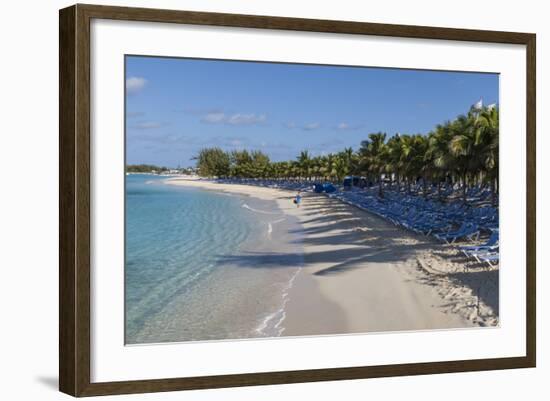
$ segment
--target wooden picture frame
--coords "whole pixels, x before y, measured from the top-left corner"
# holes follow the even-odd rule
[[[59,332],[59,391],[75,396],[87,396],[243,386],[353,379],[534,367],[536,362],[536,274],[535,269],[536,225],[535,150],[536,92],[536,39],[535,34],[381,24],[260,16],[85,5],[80,4],[60,10],[59,22],[60,32],[59,109],[60,138],[59,193],[60,255]],[[200,25],[381,36],[526,45],[527,107],[526,129],[527,135],[526,251],[527,257],[526,298],[526,356],[519,357],[404,364],[226,375],[92,383],[90,379],[91,352],[90,317],[90,86],[90,21],[95,18],[102,19]]]

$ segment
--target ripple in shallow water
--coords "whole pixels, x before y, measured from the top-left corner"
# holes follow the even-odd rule
[[[217,340],[280,335],[283,331],[284,311],[290,287],[302,263],[302,253],[295,234],[297,221],[282,216],[275,203],[236,196],[229,196],[196,189],[188,189],[164,184],[159,180],[132,175],[127,177],[126,216],[126,342],[130,344],[198,340]]]

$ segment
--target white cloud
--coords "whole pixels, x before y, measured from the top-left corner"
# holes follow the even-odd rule
[[[342,122],[341,123],[337,125],[337,129],[342,130],[349,129],[350,127],[348,123]]]
[[[296,123],[292,122],[287,122],[285,125],[285,127],[289,129],[293,129],[296,128]]]
[[[302,125],[299,125],[294,122],[287,122],[282,125],[288,129],[292,129],[299,128],[306,131],[310,131],[315,130],[321,127],[321,124],[318,122],[314,122]]]
[[[251,141],[248,137],[238,136],[222,136],[218,136],[205,138],[201,143],[201,145],[208,146],[212,146],[213,143],[216,146],[221,146],[222,148],[231,149],[247,147],[250,148],[255,147]]]
[[[201,121],[205,123],[216,124],[243,125],[256,125],[265,123],[267,120],[267,116],[264,114],[260,114],[260,115],[252,113],[248,114],[240,113],[229,114],[219,111],[208,113],[201,117]]]
[[[334,128],[338,130],[345,130],[352,131],[362,129],[364,126],[364,124],[357,124],[353,125],[346,122],[342,122],[338,124],[337,124]]]
[[[266,118],[265,114],[258,115],[254,114],[242,114],[238,113],[228,117],[227,122],[233,125],[247,125],[260,124],[265,122]]]
[[[316,122],[312,122],[314,123],[310,123],[303,126],[303,130],[309,131],[318,129],[319,127],[320,129],[320,123]]]
[[[165,124],[158,122],[150,121],[146,121],[148,122],[141,122],[136,124],[132,126],[132,128],[141,129],[152,129],[159,128],[167,124]]]
[[[225,113],[221,112],[214,112],[204,115],[201,119],[201,121],[209,123],[219,123],[223,122],[227,118],[226,117]]]
[[[130,77],[126,79],[126,89],[128,94],[135,94],[139,92],[144,88],[147,83],[147,79],[140,77]]]

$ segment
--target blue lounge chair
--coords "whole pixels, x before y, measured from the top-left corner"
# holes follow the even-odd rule
[[[416,231],[425,235],[430,235],[433,231],[437,230],[441,231],[446,229],[448,230],[451,224],[447,221],[443,220],[438,220],[437,217],[433,217],[424,224],[418,225]]]
[[[479,258],[483,261],[487,263],[492,268],[497,266],[499,261],[499,254],[489,254],[487,255],[481,255]]]
[[[472,253],[472,256],[480,263],[486,262],[491,268],[496,267],[499,261],[499,255],[498,248],[496,252],[486,252]]]
[[[474,237],[479,237],[479,230],[476,224],[469,223],[463,223],[459,229],[455,231],[451,231],[446,233],[441,233],[433,235],[438,239],[447,243],[450,244],[454,243],[457,239],[464,238],[469,238],[470,240]]]
[[[478,253],[484,251],[489,251],[493,249],[498,248],[499,242],[499,231],[494,231],[489,238],[484,244],[471,246],[462,246],[458,249],[466,255],[464,256],[469,256],[473,253]]]

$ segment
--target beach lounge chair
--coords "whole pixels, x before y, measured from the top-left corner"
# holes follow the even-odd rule
[[[476,224],[468,223],[463,223],[459,229],[455,231],[452,231],[444,233],[439,233],[434,235],[438,240],[446,242],[448,244],[452,244],[458,239],[463,238],[467,238],[471,240],[475,237],[479,238],[479,230]]]
[[[492,254],[482,255],[478,258],[480,259],[484,262],[485,262],[492,268],[496,267],[498,265],[499,259],[499,255],[498,253],[496,254]]]
[[[425,235],[430,235],[433,231],[437,230],[439,231],[448,230],[451,225],[448,221],[444,220],[440,220],[435,216],[430,216],[429,220],[426,221],[422,224],[417,225],[415,231],[421,233]]]
[[[473,253],[479,253],[483,251],[489,251],[498,248],[499,242],[499,231],[494,231],[489,238],[484,244],[471,246],[462,246],[458,249],[466,255],[464,256],[469,256]]]
[[[488,263],[489,267],[493,268],[497,266],[499,261],[499,256],[498,247],[496,252],[492,251],[490,252],[486,252],[488,251],[476,253],[472,253],[472,256],[480,263],[484,263],[482,262]]]

